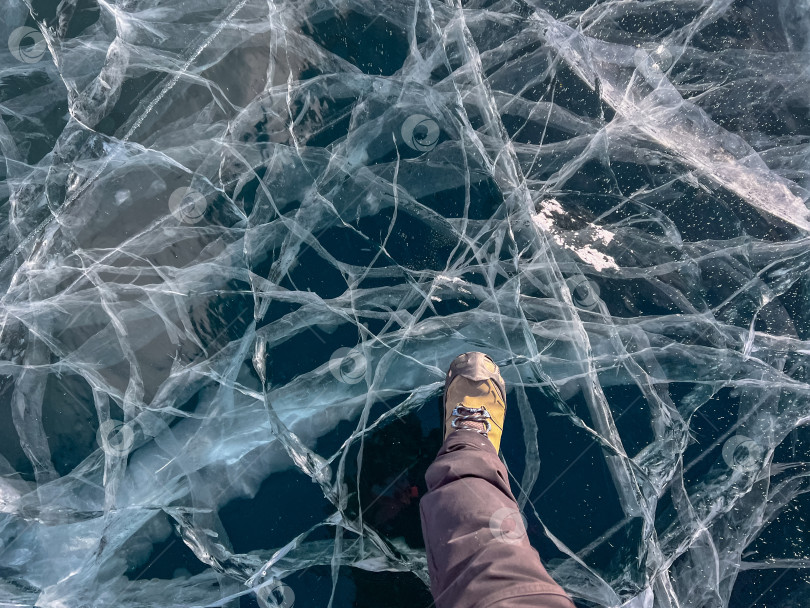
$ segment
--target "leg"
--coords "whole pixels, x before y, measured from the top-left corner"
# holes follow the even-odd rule
[[[428,492],[421,501],[420,509],[432,590],[437,608],[529,608],[573,608],[573,604],[564,591],[545,570],[536,551],[531,547],[507,480],[507,474],[492,443],[482,434],[464,429],[449,433],[436,459],[426,473]]]
[[[437,608],[529,608],[573,608],[573,604],[560,586],[551,579],[529,541],[515,500],[510,489],[506,471],[498,456],[506,410],[506,386],[499,369],[490,356],[480,352],[469,352],[458,356],[451,364],[445,382],[443,423],[444,445],[426,474],[428,490],[420,505],[432,592]]]

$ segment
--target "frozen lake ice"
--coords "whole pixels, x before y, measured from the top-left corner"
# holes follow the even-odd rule
[[[810,8],[809,0],[280,0],[5,0],[0,8],[0,529],[0,606],[58,608],[114,606],[428,606],[431,602],[417,507],[425,468],[439,447],[437,408],[448,364],[461,352],[483,349],[498,362],[511,392],[503,453],[531,538],[551,572],[579,605],[642,608],[808,606],[810,449]]]

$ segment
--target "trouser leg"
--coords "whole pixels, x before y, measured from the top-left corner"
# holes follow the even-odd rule
[[[552,579],[543,566],[536,550],[531,547],[514,498],[509,487],[506,471],[491,443],[480,434],[465,429],[450,434],[426,474],[428,493],[422,498],[420,507],[432,592],[437,608],[482,608],[496,606],[500,608],[572,608],[573,604],[560,586]]]

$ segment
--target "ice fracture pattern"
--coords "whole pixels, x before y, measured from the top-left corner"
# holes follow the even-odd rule
[[[374,473],[401,442],[427,434],[448,364],[460,352],[485,349],[497,361],[510,388],[509,465],[527,529],[554,575],[580,606],[643,607],[807,606],[810,449],[810,4],[807,0],[126,0],[3,0],[0,11],[0,606],[347,606],[382,581],[406,580],[405,591],[425,595],[428,579],[423,547],[391,524],[418,494],[418,480]],[[149,569],[164,552],[181,557],[165,573]],[[269,488],[268,509],[248,509]],[[305,583],[317,572],[324,594]]]

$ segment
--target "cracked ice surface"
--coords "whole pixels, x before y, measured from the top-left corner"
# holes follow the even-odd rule
[[[64,0],[60,3],[11,0],[0,6],[0,180],[0,375],[0,604],[15,606],[187,606],[291,603],[268,591],[283,581],[303,605],[311,605],[297,576],[310,570],[325,573],[333,606],[352,604],[340,591],[358,570],[376,578],[399,571],[424,593],[427,576],[423,547],[387,529],[390,519],[362,506],[357,492],[381,457],[370,446],[400,419],[431,419],[449,361],[465,350],[487,350],[501,366],[508,385],[513,438],[504,452],[533,540],[556,578],[582,606],[754,606],[763,593],[781,605],[805,605],[806,537],[810,404],[810,17],[808,0],[468,1]],[[249,530],[274,530],[273,541],[244,549],[223,509],[254,497],[264,483],[275,488],[281,505],[322,493],[317,521],[242,514]],[[139,575],[171,537],[191,555],[194,571]],[[289,470],[314,483],[299,491],[273,483]]]

